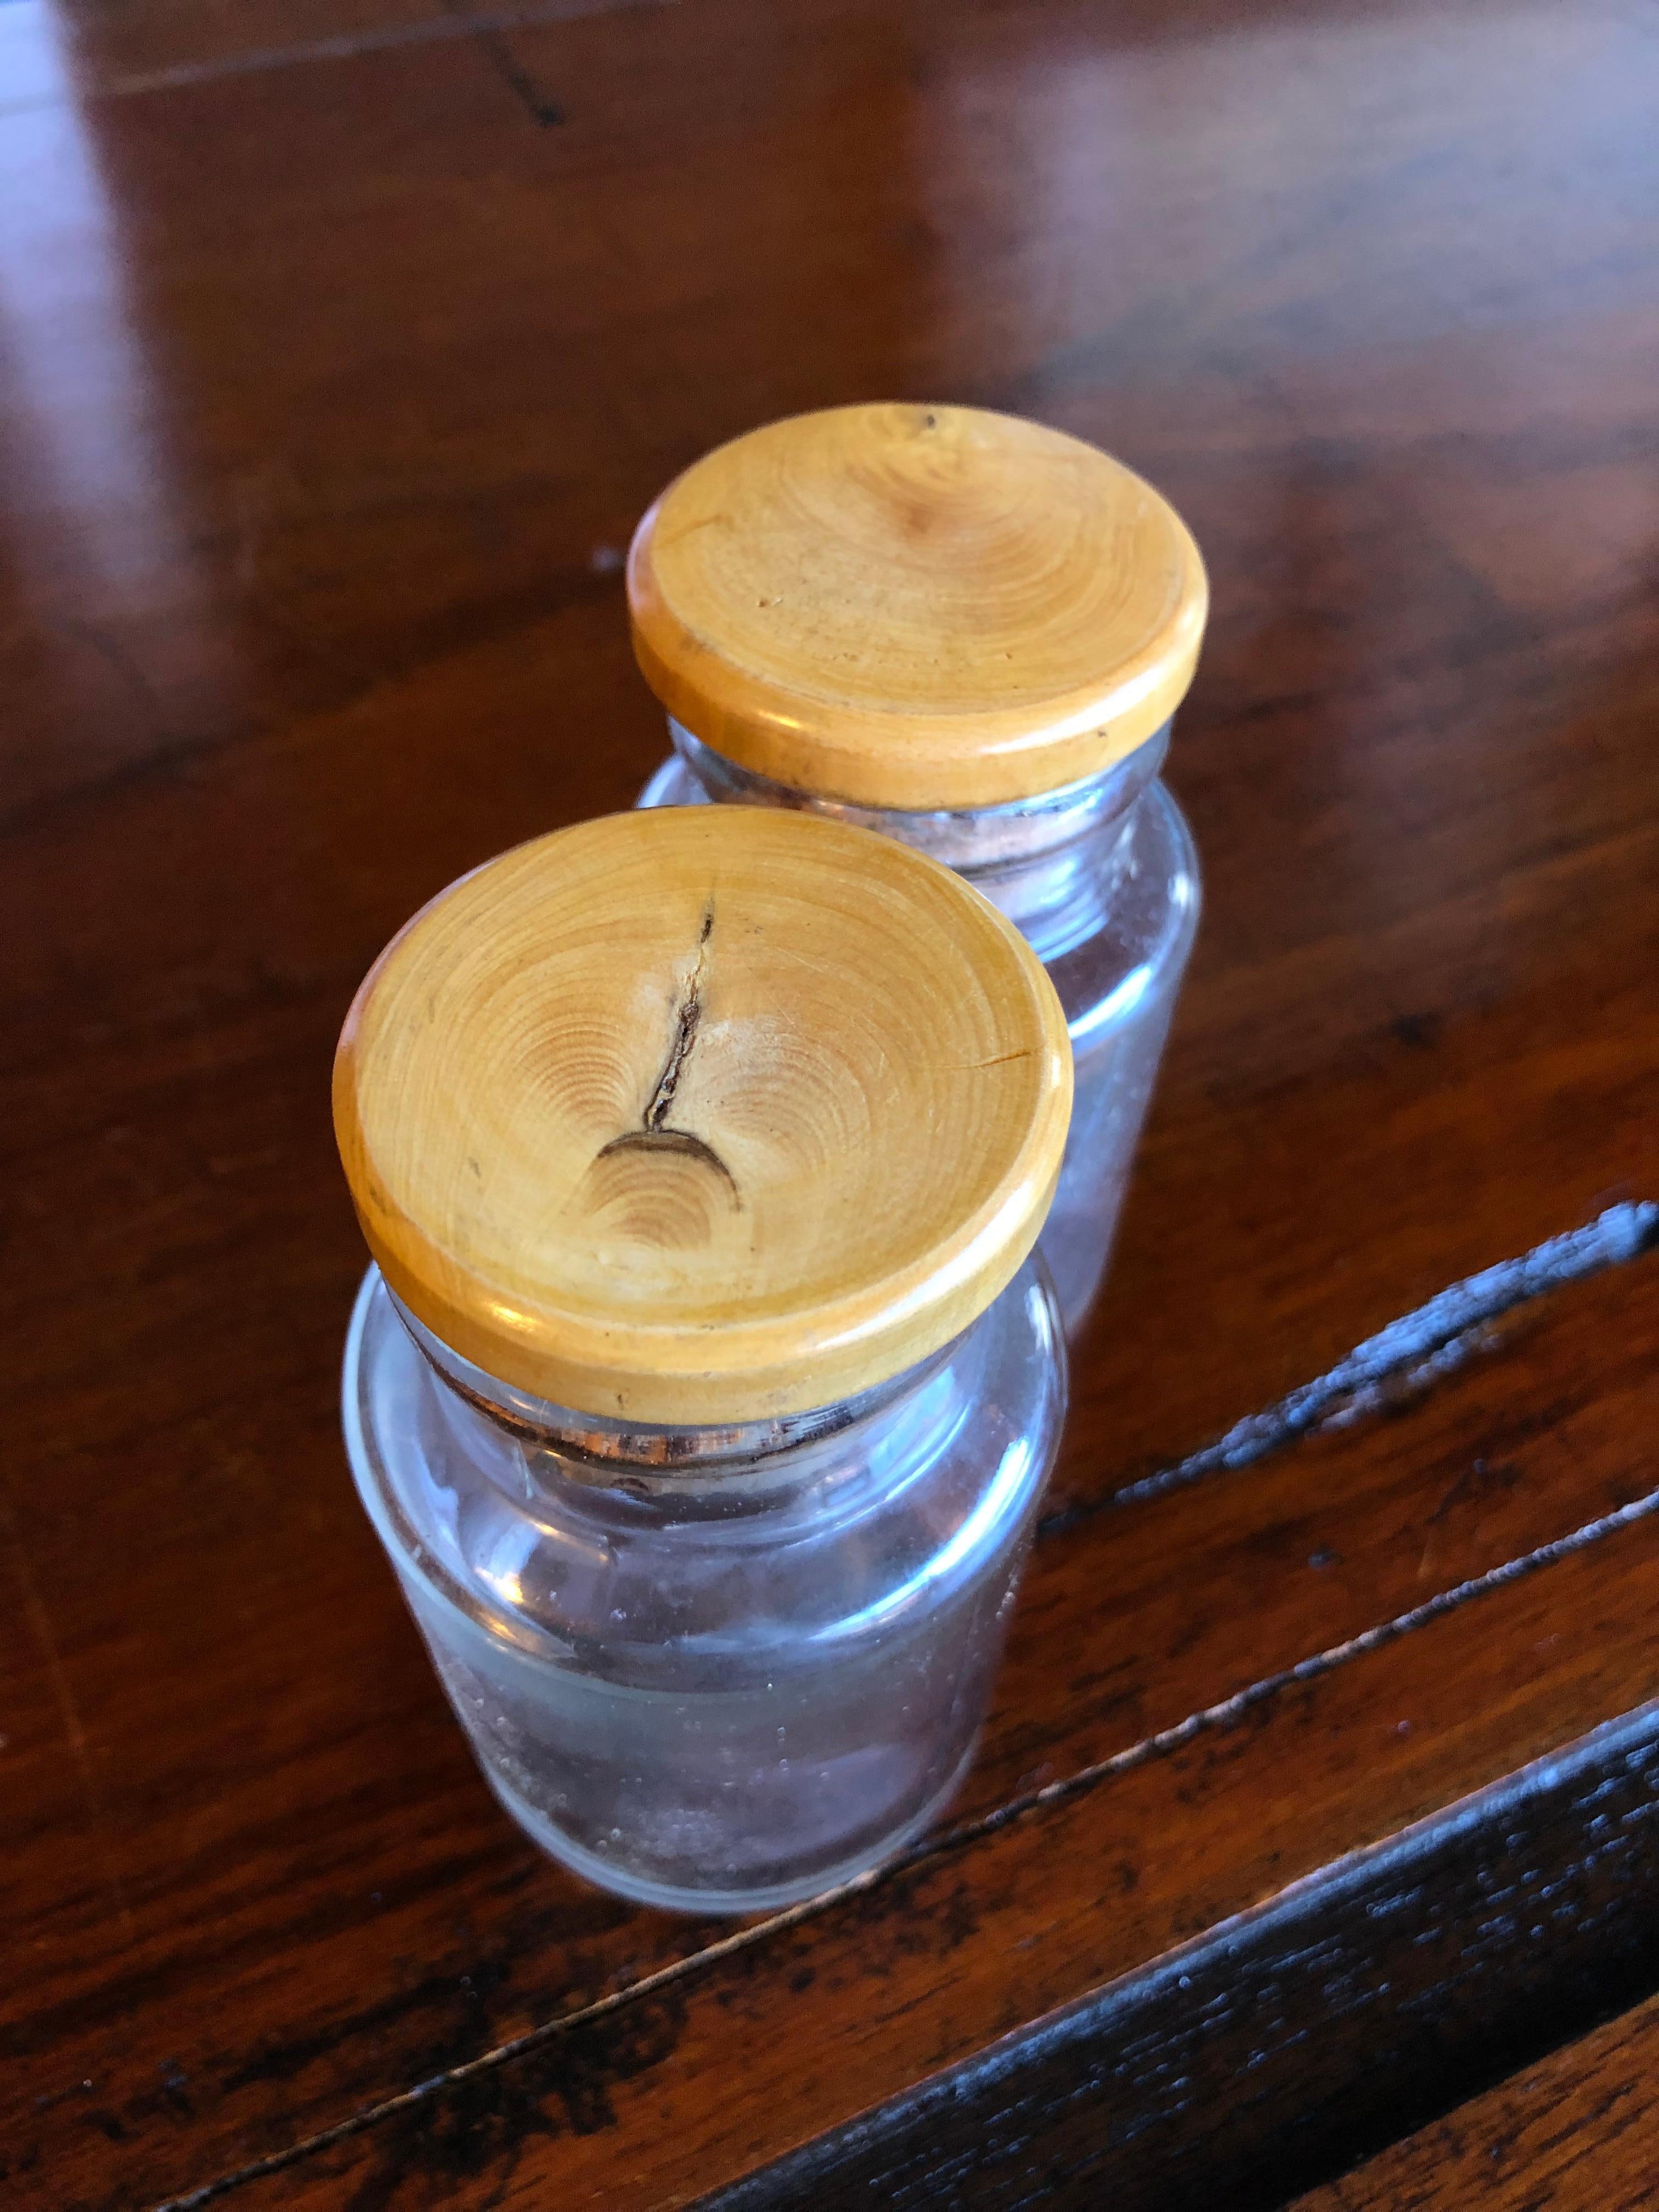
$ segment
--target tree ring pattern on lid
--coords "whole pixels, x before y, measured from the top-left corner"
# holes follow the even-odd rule
[[[620,815],[551,834],[478,869],[434,900],[390,945],[356,995],[337,1055],[334,1109],[343,1163],[368,1240],[394,1291],[435,1335],[501,1381],[583,1412],[659,1423],[726,1422],[811,1409],[886,1379],[957,1334],[1008,1280],[1036,1237],[1057,1174],[1070,1110],[1071,1064],[1064,1019],[1048,979],[1018,933],[964,882],[890,840],[805,815],[738,808],[690,808]]]
[[[641,521],[629,556],[628,583],[635,652],[647,678],[674,718],[705,744],[750,770],[822,798],[908,811],[982,806],[1037,796],[1106,769],[1163,727],[1190,684],[1207,611],[1207,583],[1196,547],[1177,514],[1149,483],[1098,448],[1049,427],[980,409],[890,404],[835,408],[769,424],[714,450],[675,479]]]

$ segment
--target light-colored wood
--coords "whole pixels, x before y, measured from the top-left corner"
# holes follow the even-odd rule
[[[1388,2148],[1336,2181],[1298,2197],[1286,2212],[1650,2212],[1659,2198],[1659,1997],[1649,1999]]]
[[[370,1249],[398,1294],[444,1341],[504,1381],[586,1413],[669,1424],[740,1420],[825,1405],[897,1372],[956,1335],[1006,1285],[1034,1242],[1051,1197],[1069,1123],[1072,1073],[1065,1020],[1048,979],[1018,933],[964,882],[892,841],[799,813],[690,807],[603,817],[522,846],[460,880],[416,915],[370,970],[347,1019],[335,1066],[335,1119],[343,1160]]]
[[[886,404],[830,409],[770,424],[716,449],[675,480],[640,524],[627,572],[636,655],[647,679],[676,720],[726,757],[787,785],[861,805],[911,810],[984,806],[1054,789],[1110,766],[1162,726],[1190,686],[1207,611],[1207,580],[1194,543],[1176,512],[1149,484],[1091,444],[1024,419],[970,408]]]

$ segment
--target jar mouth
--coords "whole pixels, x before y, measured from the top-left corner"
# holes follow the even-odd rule
[[[556,1455],[568,1475],[615,1486],[629,1479],[646,1486],[684,1486],[686,1480],[703,1473],[729,1480],[780,1455],[839,1435],[874,1416],[949,1362],[961,1340],[960,1334],[909,1368],[853,1396],[807,1411],[722,1425],[680,1426],[608,1419],[561,1406],[505,1382],[453,1349],[422,1322],[387,1284],[389,1302],[419,1351],[445,1386],[492,1424],[517,1440]]]
[[[723,803],[749,804],[810,812],[889,836],[936,860],[971,880],[1023,866],[1032,860],[1053,854],[1125,817],[1157,775],[1168,751],[1172,723],[1167,721],[1133,751],[1092,775],[1027,797],[979,807],[916,810],[873,807],[806,791],[776,781],[724,756],[672,716],[668,717],[672,745],[711,797]]]

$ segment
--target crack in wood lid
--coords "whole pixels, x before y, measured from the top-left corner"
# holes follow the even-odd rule
[[[1013,927],[958,877],[891,840],[801,813],[727,807],[635,811],[558,830],[487,864],[439,895],[391,942],[356,994],[336,1055],[333,1110],[342,1158],[369,1248],[397,1295],[447,1345],[506,1382],[586,1413],[684,1425],[757,1419],[827,1405],[899,1372],[957,1335],[1005,1287],[1034,1243],[1053,1194],[1070,1117],[1073,1066],[1063,1014],[1043,969]]]
[[[911,810],[976,807],[1028,798],[1105,769],[1162,727],[1190,686],[1207,611],[1207,583],[1196,545],[1176,512],[1148,483],[1095,447],[1042,424],[979,409],[884,404],[832,409],[774,422],[717,448],[675,479],[641,522],[629,554],[628,581],[635,653],[645,678],[677,720],[733,762],[796,788],[860,805]]]

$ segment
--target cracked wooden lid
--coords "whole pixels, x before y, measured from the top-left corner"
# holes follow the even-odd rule
[[[406,925],[369,972],[349,1013],[336,1059],[333,1109],[341,1154],[364,1232],[386,1279],[416,1316],[453,1348],[505,1382],[580,1412],[675,1425],[740,1421],[828,1405],[898,1372],[957,1334],[1007,1283],[1034,1242],[1051,1199],[1070,1118],[1072,1066],[1064,1016],[1046,974],[1018,932],[963,880],[894,841],[798,812],[728,807],[647,811],[585,823],[519,848],[453,884]]]
[[[757,428],[705,456],[668,487],[636,532],[627,570],[635,652],[646,678],[674,717],[702,740],[743,766],[797,788],[864,805],[911,810],[978,807],[1044,793],[1106,769],[1163,726],[1190,685],[1207,611],[1207,582],[1195,544],[1175,510],[1146,483],[1093,446],[1035,422],[973,408],[889,404],[836,408]]]

